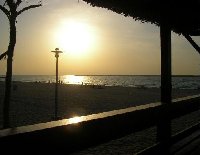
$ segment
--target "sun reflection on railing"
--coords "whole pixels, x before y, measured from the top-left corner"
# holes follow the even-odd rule
[[[75,116],[77,117],[70,118],[69,121],[68,119],[69,123],[73,124],[78,123],[84,120],[83,119],[82,117]]]

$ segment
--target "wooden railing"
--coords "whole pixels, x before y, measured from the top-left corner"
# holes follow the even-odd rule
[[[143,105],[135,107],[96,114],[84,116],[38,124],[0,130],[0,140],[1,152],[6,152],[7,155],[12,152],[15,147],[15,153],[26,154],[32,153],[37,154],[59,154],[63,153],[66,154],[74,152],[85,149],[89,147],[98,145],[127,135],[135,132],[143,130],[152,126],[156,125],[161,121],[159,116],[161,110],[167,111],[171,119],[173,119],[198,110],[200,109],[200,95],[192,96],[173,100],[170,105],[165,104],[161,104],[160,102]],[[192,132],[198,128],[198,126],[196,126],[175,136],[172,136],[171,141],[172,145],[173,144],[178,141],[185,136]],[[151,147],[140,153],[141,154],[147,154],[153,151],[163,151],[158,142],[155,146]]]

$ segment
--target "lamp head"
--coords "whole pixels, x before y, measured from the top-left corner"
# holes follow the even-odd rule
[[[55,57],[58,58],[59,57],[59,53],[64,53],[61,51],[59,51],[59,48],[55,48],[55,51],[50,51],[55,53]]]

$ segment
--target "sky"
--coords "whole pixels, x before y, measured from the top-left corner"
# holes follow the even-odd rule
[[[52,51],[58,48],[63,52],[59,57],[59,75],[160,75],[160,32],[159,27],[149,23],[142,23],[139,21],[135,21],[130,17],[126,17],[102,8],[93,7],[83,1],[73,0],[43,0],[43,6],[39,8],[33,9],[22,14],[18,17],[17,24],[17,41],[14,53],[13,66],[13,75],[55,75],[55,62],[56,60]],[[200,56],[185,38],[172,32],[172,74],[177,75],[200,75]],[[0,53],[7,50],[9,33],[9,26],[6,16],[0,11]],[[0,75],[6,74],[6,60],[0,61]],[[192,38],[200,45],[200,37]],[[1,5],[4,0],[0,0]],[[31,2],[38,2],[33,0]]]

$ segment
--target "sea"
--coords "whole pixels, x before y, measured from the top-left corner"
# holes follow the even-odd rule
[[[158,75],[61,75],[63,76],[59,76],[59,82],[63,83],[64,84],[87,85],[98,85],[113,86],[132,87],[153,88],[160,88],[161,84],[161,77]],[[172,86],[173,88],[184,89],[200,89],[200,76],[173,76],[172,79]],[[30,82],[55,83],[56,77],[53,75],[13,75],[13,81]],[[4,81],[4,80],[3,76],[0,76],[0,81]]]

